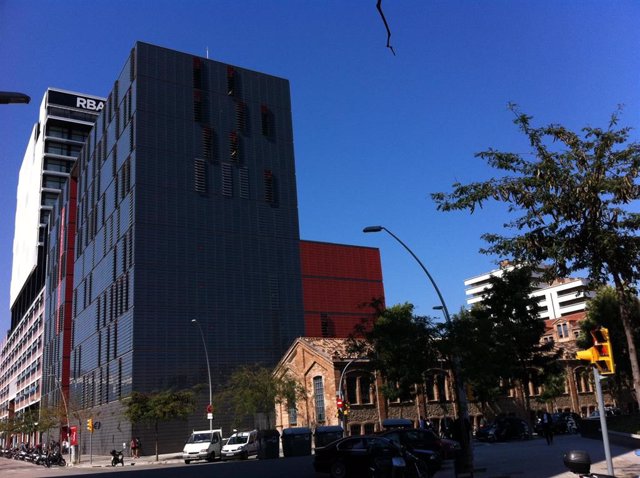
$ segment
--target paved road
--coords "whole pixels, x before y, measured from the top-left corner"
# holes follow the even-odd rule
[[[111,477],[125,473],[135,473],[131,478],[207,477],[226,478],[322,478],[328,475],[315,475],[312,466],[312,457],[283,458],[275,460],[255,460],[214,463],[197,463],[186,465],[174,454],[161,456],[161,461],[156,464],[151,456],[134,461],[127,459],[125,467],[110,468],[108,457],[94,457],[93,467],[86,462],[79,466],[47,469],[26,463],[0,458],[0,477],[5,478],[52,478],[77,475]],[[576,435],[556,436],[553,445],[548,446],[544,440],[537,438],[531,440],[492,444],[479,442],[474,445],[475,469],[474,478],[577,478],[567,471],[563,463],[563,454],[570,449],[579,449],[588,451],[593,461],[592,472],[607,474],[607,469],[601,441],[584,438]],[[636,478],[640,476],[640,457],[636,456],[633,450],[612,446],[612,453],[616,478]],[[453,462],[447,461],[435,478],[455,478]]]

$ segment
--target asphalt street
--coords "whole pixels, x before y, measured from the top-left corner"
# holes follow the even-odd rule
[[[73,476],[81,475],[106,477],[134,473],[136,478],[166,477],[265,478],[321,478],[329,475],[316,475],[312,468],[312,456],[261,460],[253,459],[242,461],[184,464],[177,453],[161,455],[159,462],[155,462],[155,457],[144,457],[138,460],[126,459],[125,467],[112,468],[109,464],[110,457],[93,457],[93,464],[89,464],[88,456],[83,457],[83,463],[72,467],[48,469],[28,463],[0,458],[0,475],[4,478],[31,478]],[[563,453],[573,449],[586,450],[592,458],[592,472],[607,474],[607,469],[602,442],[574,435],[556,435],[553,445],[547,445],[544,439],[536,438],[526,441],[517,441],[502,443],[474,443],[474,477],[479,478],[572,478],[577,476],[567,471],[563,463]],[[611,449],[614,465],[614,470],[616,478],[636,478],[640,476],[640,459],[633,450],[613,445]],[[455,478],[454,462],[448,460],[435,478]]]

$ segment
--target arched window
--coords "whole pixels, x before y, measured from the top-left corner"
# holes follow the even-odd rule
[[[316,418],[316,422],[324,422],[325,420],[324,388],[323,384],[323,380],[322,376],[317,376],[313,378],[313,384]]]

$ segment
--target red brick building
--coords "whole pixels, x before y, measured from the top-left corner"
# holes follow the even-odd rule
[[[369,304],[374,300],[384,300],[384,292],[379,249],[375,248],[310,241],[301,241],[300,246],[305,324],[305,337],[329,337],[346,338],[353,332],[356,325],[360,324],[363,318],[372,316],[373,310]]]

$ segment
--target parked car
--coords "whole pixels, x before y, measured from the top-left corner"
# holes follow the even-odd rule
[[[398,429],[388,430],[378,433],[378,435],[387,438],[408,449],[419,456],[420,450],[427,450],[437,452],[441,460],[438,464],[438,469],[442,459],[453,459],[456,451],[460,449],[460,445],[456,440],[439,438],[432,430],[426,429],[411,429]]]
[[[216,429],[210,430],[194,431],[190,436],[185,444],[183,451],[183,458],[186,464],[196,460],[203,460],[212,461],[221,457],[222,439],[222,429]]]
[[[489,441],[493,442],[498,441],[505,441],[513,439],[529,439],[531,436],[531,430],[526,421],[516,417],[501,417],[477,430],[475,435],[476,439]]]
[[[362,436],[351,436],[334,441],[326,446],[315,449],[313,465],[316,473],[328,473],[333,478],[357,478],[369,476],[391,477],[396,475],[393,468],[403,468],[405,472],[403,476],[421,478],[431,476],[428,466],[420,459],[407,450],[403,450],[390,440],[380,436],[364,435]]]
[[[250,456],[257,455],[258,449],[257,434],[257,430],[251,430],[253,431],[237,432],[230,436],[228,440],[221,450],[222,459],[224,460],[237,458],[246,459]]]
[[[620,409],[612,407],[605,407],[605,416],[609,417],[610,416],[615,416],[622,415],[622,411]],[[599,410],[595,410],[589,415],[588,419],[599,419],[600,415]]]

